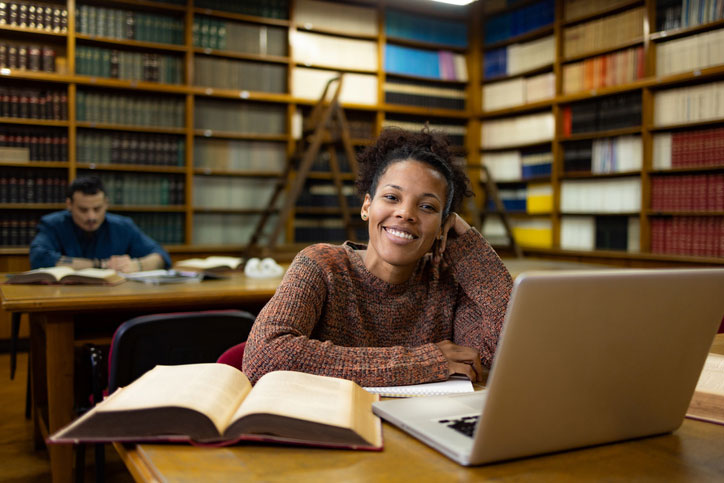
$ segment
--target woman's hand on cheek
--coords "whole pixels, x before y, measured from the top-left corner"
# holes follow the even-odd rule
[[[449,237],[455,238],[462,235],[470,229],[470,225],[461,217],[456,212],[451,212],[443,223],[440,236],[433,247],[434,259],[435,264],[441,262],[447,243],[448,236]]]

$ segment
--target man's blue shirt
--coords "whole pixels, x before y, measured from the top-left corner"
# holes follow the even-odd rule
[[[114,255],[128,255],[132,258],[141,258],[154,252],[162,256],[167,268],[172,264],[167,252],[157,243],[141,231],[129,217],[106,213],[104,221],[96,231],[87,233],[75,224],[69,211],[64,210],[43,216],[38,226],[38,232],[30,245],[30,260],[32,269],[55,266],[61,256],[77,257],[92,259],[107,259]]]

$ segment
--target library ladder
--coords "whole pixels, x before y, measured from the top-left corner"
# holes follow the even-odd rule
[[[340,75],[328,81],[319,100],[314,106],[309,117],[303,121],[302,134],[295,151],[288,159],[284,170],[277,182],[270,200],[260,218],[245,251],[246,259],[256,250],[270,216],[275,210],[276,203],[282,193],[286,193],[276,224],[267,244],[266,251],[274,248],[303,188],[309,172],[321,149],[327,149],[331,173],[344,223],[347,239],[356,240],[355,229],[357,225],[351,216],[349,206],[343,190],[343,183],[337,153],[337,147],[341,146],[348,161],[352,173],[357,174],[357,164],[346,117],[338,99],[342,88],[343,74]]]
[[[483,186],[483,193],[482,202],[479,206],[473,199],[470,203],[471,210],[475,225],[482,228],[486,214],[489,200],[493,201],[495,208],[495,213],[499,215],[503,224],[509,244],[506,248],[512,251],[517,258],[522,258],[523,254],[521,248],[516,242],[513,234],[509,217],[504,205],[500,198],[496,183],[489,171],[485,165],[481,165],[480,169],[483,171],[485,180],[480,182]]]

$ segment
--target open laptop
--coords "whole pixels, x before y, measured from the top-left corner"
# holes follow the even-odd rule
[[[680,427],[711,344],[724,314],[724,269],[609,269],[596,271],[529,272],[516,278],[486,390],[471,394],[381,401],[373,404],[373,412],[463,465],[476,465],[670,432]]]

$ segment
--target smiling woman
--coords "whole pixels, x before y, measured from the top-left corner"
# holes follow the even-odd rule
[[[340,246],[320,244],[305,248],[296,256],[276,294],[258,315],[246,346],[243,369],[252,381],[273,370],[291,370],[351,379],[364,386],[401,385],[443,380],[456,373],[477,381],[492,361],[512,285],[511,277],[490,245],[455,212],[464,197],[470,195],[469,182],[462,167],[456,163],[444,135],[428,131],[412,132],[391,128],[383,131],[375,144],[360,153],[357,189],[364,200],[360,216],[368,222],[369,245],[347,242]]]

